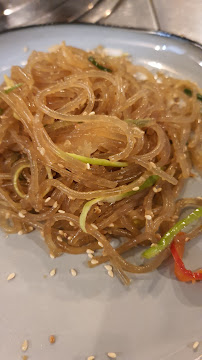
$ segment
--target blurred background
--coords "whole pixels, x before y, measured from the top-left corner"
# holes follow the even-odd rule
[[[106,25],[144,29],[156,31],[159,30],[190,38],[192,40],[202,43],[202,0],[9,0],[0,0],[0,32],[9,29],[31,25],[41,24],[66,22],[97,23]]]

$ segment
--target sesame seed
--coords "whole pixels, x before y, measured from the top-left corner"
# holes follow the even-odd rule
[[[72,240],[73,237],[70,235],[70,237],[69,235],[67,239],[69,240]]]
[[[74,226],[74,223],[71,221],[69,222],[70,226]]]
[[[74,277],[77,276],[77,271],[76,270],[72,268],[70,271],[71,271],[71,275]]]
[[[28,52],[28,47],[26,46],[24,46],[23,50],[25,53]]]
[[[154,247],[158,245],[156,243],[152,243],[151,246],[152,247]]]
[[[107,226],[111,227],[114,227],[114,224],[112,223]]]
[[[53,259],[56,257],[52,254],[50,254],[50,258]]]
[[[24,340],[23,345],[22,343],[21,349],[22,351],[26,351],[28,348],[28,340]]]
[[[162,188],[160,186],[159,188],[153,187],[153,189],[154,193],[158,193],[162,191]]]
[[[91,249],[87,249],[86,252],[88,254],[93,254],[94,252],[95,251]]]
[[[55,343],[55,336],[54,335],[50,335],[49,337],[49,341],[51,344]]]
[[[10,213],[8,212],[6,212],[5,217],[5,219],[9,219],[10,215]]]
[[[98,228],[95,224],[91,224],[92,227],[96,229],[98,229]]]
[[[108,271],[112,271],[112,266],[107,264],[108,265],[104,265],[104,268]]]
[[[9,274],[7,278],[7,281],[9,281],[15,278],[16,274],[13,272],[14,273]]]
[[[22,235],[23,233],[23,231],[21,229],[19,232],[18,230],[18,235]]]
[[[109,269],[108,274],[112,279],[114,276],[114,274],[112,270],[110,270]]]
[[[140,189],[139,186],[137,186],[132,189],[134,191],[138,191]]]
[[[89,253],[88,256],[88,257],[92,259],[93,258],[93,254]]]
[[[50,272],[50,275],[51,277],[55,275],[56,273],[56,269],[52,269]]]
[[[95,356],[90,356],[86,359],[89,360],[95,360]]]
[[[75,198],[70,195],[67,197],[71,200],[75,200]]]
[[[90,115],[95,115],[95,112],[93,111],[88,114]]]
[[[154,162],[151,162],[149,163],[152,168],[156,168],[156,166]]]
[[[64,168],[64,165],[59,163],[58,165],[60,168]]]
[[[62,238],[59,234],[57,237],[57,240],[60,242],[62,242]]]
[[[196,340],[193,344],[193,350],[196,350],[198,348],[199,344],[198,340],[197,342]]]
[[[58,231],[60,235],[64,235],[64,231],[62,230],[60,230]]]
[[[103,247],[103,245],[99,240],[98,244],[102,249]]]
[[[100,202],[99,200],[98,205],[102,206],[104,204],[101,200]]]
[[[101,213],[101,209],[97,206],[94,208],[94,212],[98,214]]]
[[[37,147],[37,149],[41,154],[43,157],[45,154],[45,149],[42,147]]]
[[[86,167],[89,171],[90,169],[91,168],[89,163],[88,164],[87,162]]]
[[[160,240],[161,239],[161,235],[158,233],[154,235],[156,236],[156,238]]]
[[[53,205],[53,208],[56,208],[58,205],[57,201],[55,201]]]
[[[51,197],[49,197],[45,199],[45,203],[49,202],[51,199]]]
[[[191,239],[188,237],[187,237],[185,238],[185,242],[187,242]]]
[[[85,115],[83,116],[87,115],[87,113],[85,110],[82,115]]]
[[[92,265],[98,264],[98,261],[96,259],[92,259],[91,262]]]
[[[58,213],[65,213],[65,211],[60,209],[59,211],[58,209]]]
[[[107,357],[114,359],[116,359],[117,356],[116,353],[110,352],[106,354],[109,356]]]
[[[151,220],[152,218],[152,216],[147,214],[146,213],[145,217],[147,220]]]
[[[33,231],[34,228],[31,226],[29,226],[28,229],[30,232]]]
[[[23,211],[20,211],[18,214],[19,217],[24,218],[25,218],[25,215]]]

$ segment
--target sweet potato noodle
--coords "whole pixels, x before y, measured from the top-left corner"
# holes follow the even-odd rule
[[[200,102],[196,96],[200,91],[197,85],[187,80],[181,80],[166,76],[161,73],[154,75],[142,66],[135,66],[127,56],[113,57],[107,56],[104,50],[99,48],[94,51],[88,52],[68,46],[63,43],[48,53],[32,52],[25,67],[13,66],[11,70],[11,76],[0,86],[0,225],[8,233],[27,233],[36,228],[40,230],[53,256],[57,256],[64,252],[74,254],[85,253],[87,249],[98,250],[90,267],[109,261],[124,283],[130,283],[125,272],[140,273],[150,272],[159,266],[170,253],[168,248],[153,259],[138,266],[126,260],[129,251],[140,246],[155,244],[160,238],[176,221],[185,207],[194,207],[201,203],[201,198],[177,200],[186,179],[192,176],[191,170],[193,162],[198,168],[202,168],[201,151],[201,125]],[[96,64],[102,64],[102,70],[89,60],[89,56],[96,59]],[[112,247],[114,238],[121,239],[118,247]],[[190,89],[192,96],[188,96],[184,91],[185,87]],[[197,236],[197,231],[192,231],[190,235]]]

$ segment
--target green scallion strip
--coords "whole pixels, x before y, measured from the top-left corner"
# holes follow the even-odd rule
[[[202,94],[198,93],[197,92],[197,96],[196,94],[198,100],[201,101],[202,101]]]
[[[143,127],[153,120],[155,119],[150,118],[146,118],[144,119],[127,119],[123,120],[125,121],[130,124],[130,123],[136,125],[138,127]]]
[[[87,164],[88,163],[93,165],[97,165],[113,167],[124,167],[128,166],[128,163],[126,162],[118,162],[120,161],[115,162],[105,159],[94,158],[82,156],[83,155],[79,155],[72,153],[65,153],[68,155]]]
[[[4,113],[4,109],[0,108],[0,116]]]
[[[17,88],[18,88],[23,85],[21,84],[23,83],[19,83],[3,91],[7,94],[11,92]]]
[[[187,88],[186,89],[185,87],[184,92],[187,96],[192,97],[192,90]]]
[[[142,256],[147,259],[153,258],[154,257],[160,253],[160,252],[169,247],[172,242],[173,238],[184,228],[188,225],[194,222],[199,219],[202,215],[202,207],[196,208],[193,212],[183,219],[177,222],[161,239],[156,246],[153,246],[143,252]]]
[[[102,197],[93,199],[87,202],[86,203],[84,206],[80,215],[80,217],[79,221],[81,229],[85,232],[86,232],[86,220],[88,213],[93,205],[99,202],[100,201],[108,202],[109,203],[113,203],[122,200],[123,198],[131,196],[138,192],[147,188],[155,184],[156,182],[159,178],[160,177],[156,175],[152,175],[148,177],[143,184],[139,186],[139,189],[135,191],[133,190],[128,192],[113,196],[107,197],[108,198]]]
[[[105,67],[97,62],[93,56],[88,57],[88,60],[95,66],[99,69],[103,71],[112,73],[112,70],[108,68]]]

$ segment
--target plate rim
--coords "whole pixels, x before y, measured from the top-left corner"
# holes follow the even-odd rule
[[[96,27],[112,29],[128,30],[132,31],[137,32],[140,34],[143,33],[149,35],[154,35],[160,37],[175,39],[175,40],[185,42],[183,43],[188,43],[193,46],[202,50],[202,43],[196,41],[188,38],[185,36],[179,35],[161,30],[150,30],[145,28],[133,27],[122,27],[117,25],[115,26],[116,25],[94,24],[90,23],[74,22],[69,23],[63,22],[49,22],[45,24],[36,24],[18,27],[7,29],[0,31],[0,36],[12,32],[17,32],[22,30],[40,28],[47,27],[60,26],[64,26],[64,25],[68,26],[75,25],[79,27],[80,26],[91,27]]]

